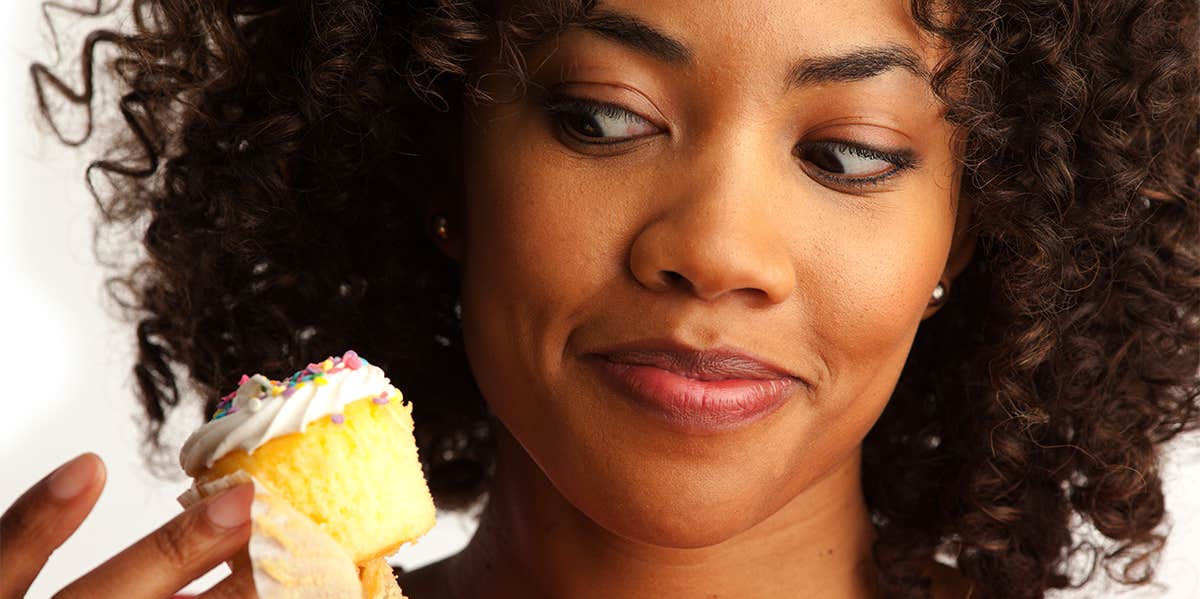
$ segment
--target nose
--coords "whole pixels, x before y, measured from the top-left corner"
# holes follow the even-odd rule
[[[638,233],[631,248],[630,267],[636,279],[649,290],[662,291],[680,288],[707,302],[729,293],[754,295],[771,303],[781,303],[795,290],[796,274],[778,215],[779,206],[772,196],[771,175],[762,163],[762,153],[737,162],[710,150],[711,160],[690,164],[686,171],[698,175],[690,177],[672,191],[672,202]]]

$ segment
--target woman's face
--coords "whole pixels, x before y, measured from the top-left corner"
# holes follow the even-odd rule
[[[936,57],[905,10],[906,0],[852,0],[830,3],[783,0],[705,1],[605,0],[595,12],[629,16],[676,40],[680,47],[623,42],[582,26],[524,53],[533,84],[522,97],[508,75],[487,76],[483,85],[500,103],[472,107],[463,124],[464,209],[458,241],[443,247],[462,264],[463,339],[477,383],[497,416],[568,501],[610,530],[662,546],[696,546],[715,542],[751,527],[851,459],[889,399],[939,278],[960,271],[971,248],[954,243],[969,214],[958,210],[958,170],[952,132],[920,71],[933,68]],[[805,381],[780,409],[749,426],[719,435],[689,435],[667,428],[623,400],[586,354],[616,343],[663,336],[700,349],[731,345],[785,366]],[[572,97],[621,107],[554,115],[544,109],[546,98]],[[838,66],[827,59],[871,48],[865,59]]]

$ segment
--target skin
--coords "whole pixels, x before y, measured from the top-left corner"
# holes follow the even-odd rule
[[[250,536],[250,506],[253,496],[253,486],[242,484],[197,502],[177,516],[55,593],[55,599],[87,597],[159,598],[169,596],[223,561],[231,564],[234,572],[197,597],[203,599],[221,599],[256,596],[245,549]],[[74,533],[95,505],[105,484],[107,468],[95,453],[85,453],[70,461],[29,488],[0,517],[0,599],[22,598],[53,552]]]
[[[435,200],[429,209],[450,214],[451,237],[433,240],[461,266],[464,343],[476,381],[500,422],[496,480],[477,533],[461,553],[400,577],[409,598],[875,597],[869,555],[872,531],[860,484],[861,442],[890,397],[920,322],[934,313],[929,294],[941,278],[948,288],[971,258],[970,201],[959,201],[959,143],[924,81],[898,69],[864,81],[784,90],[784,77],[794,59],[888,41],[906,44],[932,69],[937,59],[898,0],[799,3],[788,0],[741,0],[735,12],[720,0],[695,0],[682,12],[671,0],[607,0],[600,6],[635,16],[688,45],[696,60],[691,68],[670,65],[588,31],[572,30],[551,43],[523,49],[535,85],[522,97],[505,76],[486,78],[486,89],[504,101],[470,107],[453,153],[461,158],[461,194]],[[696,347],[737,346],[785,366],[806,381],[780,410],[744,429],[713,436],[689,436],[665,429],[623,401],[600,377],[587,354],[603,346],[653,336],[669,336]],[[162,597],[235,554],[247,544],[249,497],[244,488],[221,508],[232,528],[213,525],[210,497],[74,582],[56,596]],[[49,478],[36,484],[0,517],[0,599],[22,595],[54,549],[73,533],[96,502],[104,482],[103,464],[86,453],[74,468],[74,495],[55,496]],[[821,178],[819,167],[796,147],[831,140],[912,150],[921,164],[869,189],[848,188]],[[541,91],[568,80],[561,93],[621,105],[637,118],[597,117],[601,135],[640,139],[600,151],[565,133],[541,107]],[[954,570],[929,563],[936,597],[968,597],[970,588]],[[206,597],[250,597],[253,590],[244,568],[210,590]],[[892,165],[869,160],[849,163],[873,173]],[[483,49],[484,69],[496,48]]]
[[[506,430],[501,430],[495,488],[477,534],[462,553],[402,577],[401,586],[412,599],[431,597],[871,597],[871,526],[859,483],[861,443],[892,394],[920,321],[936,312],[929,297],[939,279],[950,283],[971,258],[970,202],[959,202],[959,142],[926,82],[899,68],[867,80],[784,90],[784,77],[795,59],[895,41],[914,49],[929,70],[938,58],[898,0],[800,4],[789,0],[745,0],[733,12],[718,0],[693,1],[686,12],[670,0],[610,0],[599,6],[634,16],[689,46],[697,61],[690,68],[670,64],[578,27],[524,53],[534,83],[523,97],[508,76],[486,77],[485,88],[500,102],[472,106],[461,126],[462,195],[434,202],[432,209],[450,214],[451,238],[434,241],[461,265],[464,344],[480,389]],[[700,348],[731,344],[786,366],[806,381],[780,410],[746,428],[717,436],[690,436],[665,429],[616,396],[585,355],[603,346],[651,336],[669,336]],[[818,166],[796,158],[796,146],[831,139],[914,151],[921,164],[864,191],[825,181]],[[542,91],[563,83],[562,94],[622,105],[640,118],[558,119],[575,124],[574,137],[541,108]],[[930,563],[938,596],[966,596],[965,586],[954,571]],[[872,160],[852,166],[867,174],[891,169],[889,163]],[[639,138],[619,146],[587,146],[598,134],[606,139]]]

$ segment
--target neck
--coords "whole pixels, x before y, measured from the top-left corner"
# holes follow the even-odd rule
[[[874,534],[860,484],[861,453],[857,451],[767,519],[727,540],[702,548],[664,548],[616,535],[596,524],[564,498],[502,425],[499,429],[495,480],[478,528],[469,545],[448,563],[452,596],[458,599],[495,598],[618,598],[651,596],[682,597],[752,597],[775,598],[814,596],[858,599],[874,596],[870,550]]]

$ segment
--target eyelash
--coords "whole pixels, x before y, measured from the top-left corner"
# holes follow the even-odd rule
[[[644,120],[631,111],[615,104],[588,100],[564,95],[552,95],[545,102],[543,107],[556,121],[561,126],[561,117],[565,115],[576,116],[604,116],[610,118],[621,117],[628,121],[631,117],[638,120]],[[580,140],[580,143],[597,146],[618,145],[631,140],[624,139],[613,142],[589,142]]]
[[[840,140],[824,140],[805,144],[809,147],[848,152],[863,158],[882,160],[891,163],[895,168],[884,173],[868,177],[841,177],[823,173],[817,176],[838,185],[857,188],[863,188],[873,186],[906,170],[916,169],[919,165],[917,158],[907,149],[890,152]],[[564,127],[561,119],[564,115],[575,116],[599,116],[628,119],[632,117],[641,121],[646,121],[634,113],[616,104],[594,101],[560,94],[548,96],[543,105],[543,109],[553,118],[559,127]],[[589,142],[578,139],[579,143],[594,146],[609,146],[625,144],[635,138],[608,142]]]

